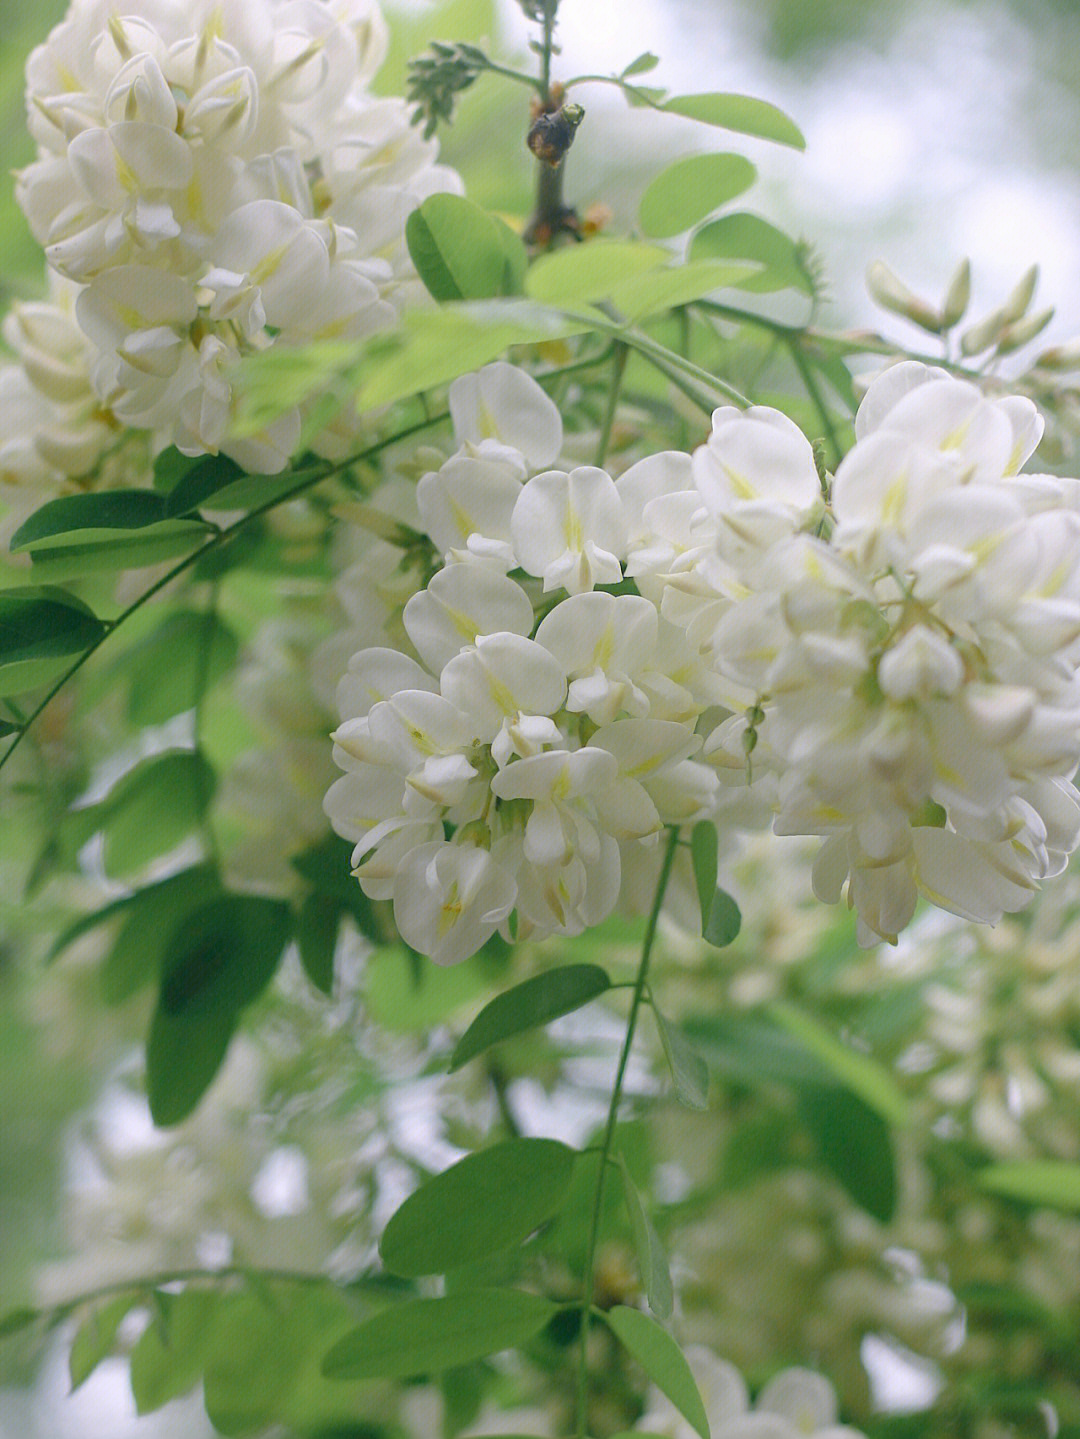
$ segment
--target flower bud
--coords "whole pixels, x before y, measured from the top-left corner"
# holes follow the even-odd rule
[[[942,328],[947,330],[956,325],[963,317],[967,310],[970,301],[971,287],[971,272],[970,261],[965,258],[954,273],[947,288],[942,307]]]
[[[885,309],[903,316],[930,333],[939,334],[944,326],[941,314],[907,287],[883,261],[876,261],[869,268],[867,274],[867,285],[872,298]]]
[[[1039,276],[1039,265],[1033,265],[1024,275],[1010,294],[1003,307],[1003,311],[1007,323],[1011,324],[1023,317],[1026,313],[1033,297]]]
[[[999,339],[997,349],[999,354],[1008,354],[1020,349],[1044,329],[1055,313],[1053,306],[1020,320],[1006,327]]]

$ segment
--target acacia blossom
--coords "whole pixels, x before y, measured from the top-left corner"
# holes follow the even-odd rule
[[[374,98],[367,88],[386,51],[387,30],[375,0],[136,0],[120,15],[107,0],[73,0],[67,17],[31,55],[27,68],[27,109],[39,156],[18,176],[17,197],[52,269],[75,285],[74,315],[90,355],[90,378],[101,408],[119,425],[153,432],[157,444],[175,443],[186,455],[223,451],[252,471],[280,471],[300,440],[302,413],[295,408],[253,438],[234,437],[234,372],[241,356],[267,347],[363,337],[392,323],[401,304],[419,288],[403,238],[406,216],[430,193],[461,188],[457,175],[435,163],[437,148],[411,128],[404,100]],[[314,449],[341,450],[340,422]]]
[[[532,380],[502,364],[450,387],[459,451],[423,476],[416,491],[421,523],[444,564],[402,614],[410,653],[371,649],[355,654],[341,689],[336,758],[346,772],[326,800],[333,825],[354,842],[356,872],[369,895],[393,898],[413,943],[449,962],[500,931],[574,933],[602,919],[625,892],[623,856],[641,885],[643,853],[657,864],[659,831],[707,817],[730,829],[772,821],[776,833],[821,837],[812,880],[818,897],[855,908],[860,942],[897,939],[920,898],[987,923],[1023,906],[1043,880],[1060,872],[1080,836],[1080,797],[1070,780],[1080,760],[1080,508],[1075,481],[1018,473],[1042,434],[1036,408],[1022,398],[987,399],[975,386],[915,363],[890,369],[870,386],[856,421],[856,441],[824,494],[810,444],[784,415],[762,408],[717,410],[709,439],[692,455],[654,454],[613,479],[600,468],[552,469],[562,443],[558,413]],[[466,891],[440,846],[480,848]],[[443,897],[420,926],[413,918],[421,849],[423,883]]]

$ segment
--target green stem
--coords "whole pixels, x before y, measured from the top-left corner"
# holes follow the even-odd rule
[[[595,1290],[595,1265],[603,1201],[604,1183],[613,1145],[624,1081],[638,1018],[647,983],[648,971],[660,913],[678,847],[679,831],[677,827],[670,827],[655,893],[643,941],[641,958],[636,976],[626,1032],[619,1060],[600,1152],[600,1159],[587,1246],[581,1307],[581,1326],[577,1383],[577,1439],[585,1439],[587,1427],[589,1323]]]
[[[832,463],[834,471],[843,457],[843,451],[817,379],[796,337],[788,336],[787,346],[809,397],[815,408],[821,421],[824,433],[832,452]]]
[[[625,344],[616,341],[614,347],[612,379],[596,454],[595,465],[600,468],[604,465],[610,440],[629,352]]]

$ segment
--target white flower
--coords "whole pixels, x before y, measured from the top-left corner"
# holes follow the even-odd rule
[[[580,467],[568,473],[549,470],[527,481],[512,511],[511,530],[516,557],[527,573],[543,578],[545,591],[561,587],[576,595],[602,584],[617,584],[622,578],[621,560],[626,547],[626,519],[614,481],[604,471],[594,467]]]
[[[449,405],[456,438],[463,447],[483,450],[483,446],[492,440],[519,452],[529,469],[541,470],[551,465],[558,457],[562,444],[562,421],[557,407],[534,380],[523,371],[505,362],[496,362],[475,373],[458,377],[449,387]]]
[[[518,890],[512,877],[484,850],[467,843],[455,844],[438,841],[412,849],[396,873],[393,892],[395,920],[402,937],[414,948],[429,955],[435,963],[446,965],[457,963],[475,953],[510,913]]]

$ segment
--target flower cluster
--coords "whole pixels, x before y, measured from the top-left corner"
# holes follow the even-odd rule
[[[1037,411],[1026,399],[986,399],[975,386],[913,362],[890,369],[869,388],[856,421],[856,442],[824,494],[811,446],[791,420],[768,408],[716,410],[709,439],[691,457],[667,451],[639,461],[616,480],[596,466],[549,470],[562,445],[559,415],[527,376],[503,364],[454,382],[450,402],[460,450],[418,483],[420,520],[444,565],[403,610],[410,653],[374,647],[356,653],[341,687],[336,759],[347,772],[326,803],[334,826],[355,844],[356,872],[369,895],[392,899],[407,941],[445,963],[469,955],[516,910],[527,932],[572,934],[603,919],[624,891],[646,887],[661,827],[709,816],[739,827],[772,815],[776,833],[823,838],[813,871],[816,894],[856,908],[861,942],[897,938],[922,894],[943,908],[990,923],[1025,904],[1042,879],[1060,872],[1080,833],[1080,802],[1070,779],[1080,759],[1080,514],[1074,481],[1018,474],[1042,432]]]
[[[234,367],[241,355],[267,346],[363,336],[391,323],[404,294],[417,284],[404,243],[404,218],[430,192],[461,188],[456,174],[435,164],[436,147],[411,128],[404,100],[371,97],[367,87],[385,52],[386,29],[375,0],[145,0],[119,14],[108,0],[74,0],[67,17],[31,55],[27,68],[28,114],[39,157],[18,176],[17,196],[53,270],[79,288],[73,312],[90,350],[92,386],[111,417],[192,454],[225,450],[248,469],[270,473],[283,467],[300,437],[301,414],[291,410],[257,438],[230,441]]]
[[[445,563],[402,611],[411,654],[386,647],[368,647],[354,654],[338,693],[343,722],[335,734],[335,757],[346,773],[330,789],[325,806],[336,830],[354,843],[355,872],[369,897],[392,899],[404,939],[442,964],[474,953],[516,910],[519,933],[573,935],[601,921],[620,899],[648,906],[664,827],[711,814],[718,782],[700,758],[696,720],[714,700],[714,686],[677,628],[661,618],[650,599],[620,591],[636,493],[648,479],[637,466],[616,481],[600,468],[551,469],[563,445],[559,412],[534,381],[506,363],[455,381],[449,397],[459,451],[421,479],[416,492],[422,524]],[[684,468],[685,455],[646,461]]]
[[[710,632],[716,665],[749,702],[709,740],[708,750],[743,776],[751,748],[754,768],[771,772],[776,832],[824,837],[814,868],[814,890],[825,901],[846,897],[858,913],[860,941],[894,940],[911,918],[919,895],[970,919],[992,922],[1026,904],[1042,879],[1061,872],[1080,832],[1080,803],[1070,779],[1080,758],[1080,546],[1074,481],[1017,474],[1042,434],[1035,406],[1021,398],[987,399],[972,385],[910,361],[886,372],[870,387],[856,418],[856,442],[834,475],[829,518],[817,523],[809,447],[785,433],[791,453],[804,446],[801,473],[784,471],[768,446],[733,443],[732,430],[749,442],[756,412],[718,423],[694,460],[695,478],[719,532],[710,577],[730,600]]]

